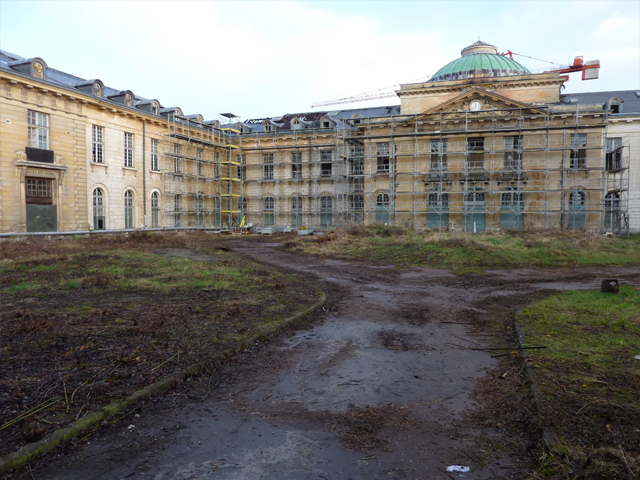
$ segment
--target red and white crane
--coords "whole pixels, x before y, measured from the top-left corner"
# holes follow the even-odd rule
[[[585,62],[582,56],[576,56],[574,59],[573,64],[569,65],[563,65],[548,61],[520,54],[515,53],[509,50],[506,52],[500,54],[503,56],[509,56],[512,61],[513,59],[513,55],[516,55],[556,65],[558,68],[547,70],[545,70],[545,73],[549,73],[556,72],[561,74],[566,73],[582,72],[582,80],[586,80],[599,79],[599,74],[600,64],[599,60],[589,61]]]
[[[585,62],[582,56],[576,56],[572,65],[564,65],[520,54],[507,50],[507,52],[501,53],[502,56],[509,56],[512,61],[514,55],[520,56],[552,64],[559,68],[545,70],[545,73],[549,73],[556,72],[560,74],[565,74],[577,72],[582,72],[582,80],[590,80],[599,78],[600,63],[599,60]],[[376,91],[353,96],[346,97],[334,100],[316,102],[312,104],[311,108],[323,107],[325,106],[374,100],[385,98],[396,97],[395,91],[387,92],[380,92],[381,89]]]

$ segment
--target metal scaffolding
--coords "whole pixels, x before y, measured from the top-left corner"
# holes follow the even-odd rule
[[[234,156],[239,148],[236,144],[239,136],[234,134],[233,130],[219,121],[203,122],[201,118],[188,118],[173,113],[169,115],[167,130],[161,142],[163,168],[164,190],[163,227],[191,227],[211,229],[232,229],[237,227],[239,222],[237,212],[238,199],[242,196],[242,182],[238,176],[237,161]]]
[[[607,140],[607,113],[602,110],[588,110],[577,106],[509,108],[476,112],[456,111],[425,114],[371,117],[342,121],[330,128],[262,132],[243,135],[247,167],[246,191],[249,203],[249,217],[256,225],[325,228],[335,225],[366,224],[390,224],[422,229],[433,228],[472,231],[508,229],[583,229],[628,233],[628,178],[629,158],[628,139]]]

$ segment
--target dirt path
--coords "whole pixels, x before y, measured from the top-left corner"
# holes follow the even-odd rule
[[[596,288],[598,278],[615,274],[629,283],[638,277],[639,269],[602,269],[598,271],[496,271],[484,276],[454,276],[442,270],[418,269],[400,272],[386,268],[304,257],[282,251],[272,239],[244,238],[226,242],[234,251],[293,272],[301,281],[318,280],[333,299],[319,316],[288,335],[241,355],[212,379],[194,386],[192,400],[179,392],[161,400],[115,432],[95,437],[79,451],[59,458],[37,472],[36,478],[43,479],[247,479],[310,479],[339,480],[361,478],[409,479],[457,479],[459,474],[445,471],[451,464],[471,467],[462,479],[523,478],[525,458],[514,458],[514,449],[487,450],[488,446],[511,443],[504,433],[470,421],[468,413],[479,407],[471,394],[481,378],[499,363],[486,348],[496,315],[504,316],[544,290]]]

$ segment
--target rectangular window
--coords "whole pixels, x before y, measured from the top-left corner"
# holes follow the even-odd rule
[[[364,146],[360,144],[355,145],[350,145],[350,175],[364,175]]]
[[[46,114],[29,110],[28,113],[28,135],[29,147],[47,150],[49,149],[49,116]]]
[[[586,156],[587,134],[575,134],[571,135],[570,156],[570,168],[575,169],[584,168],[586,165]]]
[[[431,140],[430,147],[431,155],[430,157],[431,171],[438,172],[446,172],[448,168],[447,159],[448,144],[448,140],[444,139],[445,140]]]
[[[273,153],[264,153],[263,156],[263,179],[273,179],[274,177]]]
[[[302,152],[297,151],[292,153],[292,179],[302,179]]]
[[[522,170],[522,136],[510,136],[504,138],[504,147],[505,151],[504,156],[504,168],[509,169]]]
[[[238,155],[236,155],[236,162],[241,164],[237,166],[237,177],[241,180],[245,181],[246,179],[246,155],[242,154]]]
[[[218,179],[219,177],[220,179],[220,154],[221,153],[217,152],[214,155],[214,178]]]
[[[622,143],[622,138],[607,138],[606,142],[605,159],[606,157],[605,165],[607,171],[616,171],[621,169],[622,163],[622,154],[623,150]]]
[[[151,170],[154,171],[159,171],[159,164],[158,153],[159,141],[156,139],[151,139]]]
[[[484,137],[475,137],[467,139],[467,155],[468,169],[472,171],[477,170],[475,171],[484,169]]]
[[[104,163],[103,154],[103,128],[94,124],[92,127],[92,159],[94,163]]]
[[[325,177],[329,177],[332,175],[332,171],[333,151],[331,150],[320,150],[321,169],[320,176]]]
[[[203,150],[204,149],[198,148],[196,152],[197,166],[197,175],[199,176],[203,176],[205,175],[204,170],[204,163],[202,162],[203,156]]]
[[[133,134],[124,132],[124,167],[133,167]]]
[[[376,143],[377,167],[376,171],[379,173],[390,173],[390,144],[387,142]]]
[[[182,173],[182,166],[181,149],[181,145],[177,144],[174,144],[174,173]]]
[[[53,199],[52,180],[48,179],[32,178],[26,178],[26,204],[34,204],[51,205]]]

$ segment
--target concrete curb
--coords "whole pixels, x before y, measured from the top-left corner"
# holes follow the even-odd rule
[[[57,446],[78,436],[85,429],[91,427],[143,399],[150,397],[175,385],[176,381],[195,375],[199,375],[210,371],[220,362],[246,348],[258,341],[283,330],[295,322],[312,313],[326,302],[327,296],[322,290],[320,300],[311,306],[277,324],[260,329],[256,334],[233,347],[225,350],[203,363],[190,368],[177,377],[166,378],[145,387],[122,399],[116,401],[88,415],[66,427],[56,430],[41,440],[32,444],[27,445],[20,450],[0,458],[0,474],[19,468],[34,460],[39,456],[50,451]]]
[[[523,364],[523,369],[531,391],[534,407],[539,419],[540,417],[540,407],[542,395],[537,385],[535,384],[529,363],[525,357]],[[516,310],[512,316],[512,320],[517,339],[518,344],[523,354],[526,354],[525,334],[524,330],[517,320],[521,310]],[[543,428],[541,434],[543,445],[546,450],[550,450],[556,441],[556,437],[555,433],[547,429]]]

